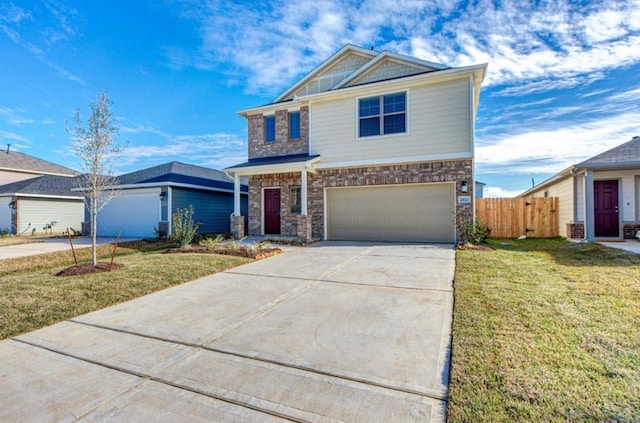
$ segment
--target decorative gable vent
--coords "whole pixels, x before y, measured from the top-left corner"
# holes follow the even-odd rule
[[[345,72],[336,73],[328,75],[323,75],[312,80],[296,93],[298,96],[328,91],[333,87],[345,79],[349,75],[354,71],[347,71]]]

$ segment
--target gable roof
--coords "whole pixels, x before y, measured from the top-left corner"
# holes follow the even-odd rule
[[[380,86],[393,84],[397,81],[412,83],[429,79],[435,81],[442,79],[473,75],[474,93],[474,103],[476,108],[479,100],[480,86],[486,74],[487,64],[459,67],[452,67],[388,51],[378,52],[347,44],[268,104],[241,110],[236,113],[246,117],[251,114],[269,112],[276,108],[284,108],[302,105],[316,99],[334,95],[338,96],[369,84]]]
[[[59,175],[74,176],[79,174],[79,172],[29,155],[16,151],[10,151],[2,150],[0,153],[0,169],[3,170],[20,171],[32,173],[43,174]]]
[[[322,77],[324,73],[331,69],[338,69],[342,71],[337,80],[329,82],[327,86],[318,92],[338,89],[351,83],[367,74],[384,62],[391,61],[401,63],[413,69],[411,72],[405,72],[398,77],[439,70],[448,69],[445,65],[387,51],[379,52],[367,49],[350,44],[347,44],[298,81],[275,99],[271,104],[293,99],[298,91],[318,77]],[[352,61],[344,66],[339,66],[341,61],[346,62],[350,56],[357,56],[363,59],[356,62]],[[374,81],[384,80],[379,78]]]
[[[272,103],[277,103],[285,100],[291,96],[295,92],[304,85],[309,82],[315,77],[321,74],[335,64],[340,60],[350,54],[355,54],[370,59],[374,57],[379,53],[373,50],[370,50],[350,44],[347,44],[303,77],[272,101]]]
[[[576,165],[576,169],[599,168],[603,168],[629,166],[640,166],[640,136],[635,136],[629,141],[625,143],[599,154],[588,159]]]
[[[72,191],[76,186],[77,178],[57,175],[43,175],[32,178],[11,183],[0,186],[0,195],[12,195],[23,196],[34,195],[38,196],[71,197],[82,199],[82,193]]]
[[[153,167],[117,176],[115,179],[118,186],[128,185],[151,184],[179,184],[192,185],[229,190],[233,190],[234,186],[234,180],[222,171],[174,161]]]
[[[577,164],[564,169],[548,179],[516,196],[519,197],[524,197],[534,192],[565,178],[572,176],[574,171],[579,170],[591,169],[595,170],[600,169],[611,169],[640,168],[640,136],[635,136],[629,141],[597,155]]]

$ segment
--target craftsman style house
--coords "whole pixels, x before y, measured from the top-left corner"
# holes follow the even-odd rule
[[[346,45],[267,105],[239,111],[248,123],[248,161],[226,169],[235,179],[235,205],[231,226],[235,236],[280,234],[301,239],[453,242],[459,238],[458,222],[473,215],[474,163],[474,129],[481,84],[486,74],[486,64],[454,68],[387,51],[381,52]],[[240,213],[240,180],[243,176],[249,179],[248,229],[244,227],[244,220]]]

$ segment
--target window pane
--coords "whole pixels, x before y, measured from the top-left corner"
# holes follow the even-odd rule
[[[384,117],[384,134],[397,133],[401,133],[405,132],[405,114],[405,113],[387,116]]]
[[[265,119],[265,141],[267,142],[271,142],[275,141],[275,116],[266,116]]]
[[[401,112],[405,111],[406,107],[405,100],[405,93],[398,93],[384,96],[384,114],[390,113]]]
[[[298,112],[291,112],[293,113],[289,113],[289,138],[292,139],[299,139],[300,137],[300,113]]]
[[[380,101],[379,97],[373,97],[369,98],[359,99],[359,115],[361,118],[364,117],[379,115],[380,113]]]
[[[291,213],[301,213],[301,188],[299,187],[291,187],[290,192],[290,207]]]
[[[372,136],[376,135],[380,135],[380,121],[379,117],[370,118],[360,119],[360,129],[359,133],[360,137]]]

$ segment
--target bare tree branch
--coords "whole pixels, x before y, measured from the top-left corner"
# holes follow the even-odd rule
[[[83,123],[80,109],[76,109],[73,129],[67,124],[66,130],[72,137],[72,149],[75,155],[80,159],[82,174],[78,179],[78,188],[81,188],[85,198],[85,205],[91,214],[92,218],[91,226],[93,262],[97,266],[97,239],[96,235],[98,212],[117,194],[117,190],[109,188],[114,186],[116,181],[112,171],[114,161],[123,150],[124,146],[117,142],[119,128],[114,125],[112,109],[113,103],[106,92],[102,92],[98,98],[91,104],[91,111],[86,128]]]

